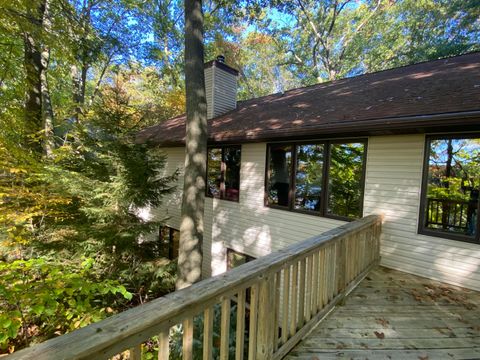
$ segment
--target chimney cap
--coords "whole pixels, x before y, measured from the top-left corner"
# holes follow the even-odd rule
[[[225,63],[225,57],[226,56],[220,55],[214,60],[212,60],[204,64],[204,68],[207,69],[207,68],[216,67],[221,69],[233,75],[238,76],[239,72],[238,70],[230,66]]]

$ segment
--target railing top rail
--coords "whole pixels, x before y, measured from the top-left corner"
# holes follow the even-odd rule
[[[130,309],[99,322],[15,353],[7,357],[9,360],[20,359],[52,360],[57,359],[64,359],[67,353],[69,359],[91,359],[108,356],[134,345],[182,321],[186,313],[193,315],[204,310],[208,306],[212,305],[224,296],[230,296],[240,289],[248,286],[254,281],[280,269],[284,266],[302,258],[310,253],[346,236],[352,235],[361,231],[368,227],[381,222],[381,215],[370,215],[359,220],[345,224],[319,235],[310,238],[245,264],[223,274],[206,279],[185,289],[179,290],[140,306]]]

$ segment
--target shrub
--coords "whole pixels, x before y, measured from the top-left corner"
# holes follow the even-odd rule
[[[3,281],[0,285],[0,350],[12,352],[19,347],[24,347],[34,342],[40,342],[52,337],[68,332],[104,318],[115,311],[125,300],[129,300],[132,296],[118,281],[106,280],[101,281],[94,275],[93,268],[94,261],[89,258],[84,260],[80,265],[76,264],[66,265],[40,258],[39,259],[21,260],[10,262],[0,262],[0,277]]]

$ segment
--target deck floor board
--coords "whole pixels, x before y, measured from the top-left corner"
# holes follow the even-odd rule
[[[448,285],[428,279],[380,267],[370,273],[346,299],[343,306],[339,306],[290,352],[285,359],[290,360],[355,359],[480,359],[480,292]]]

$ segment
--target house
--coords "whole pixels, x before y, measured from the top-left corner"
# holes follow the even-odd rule
[[[384,214],[381,242],[381,264],[387,267],[480,291],[480,228],[479,213],[480,165],[480,53],[477,52],[324,83],[240,102],[236,102],[237,71],[218,59],[205,64],[206,87],[209,123],[208,184],[205,213],[203,277],[219,274],[235,263],[262,256],[309,237],[370,214]],[[184,165],[185,116],[179,116],[141,131],[137,141],[161,147],[168,157],[167,173]],[[149,217],[169,215],[166,232],[172,242],[180,223],[181,182],[178,191],[165,200],[160,209],[149,209]]]

